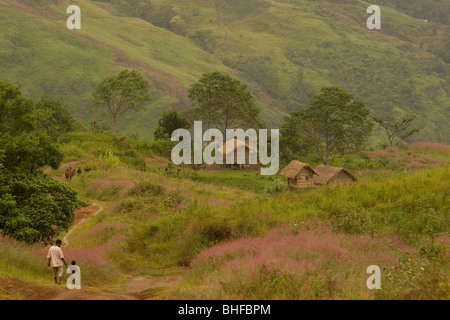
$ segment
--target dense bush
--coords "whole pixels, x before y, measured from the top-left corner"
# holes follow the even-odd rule
[[[403,299],[420,300],[425,299],[429,300],[446,299],[450,298],[450,287],[448,281],[448,258],[445,253],[446,247],[442,244],[431,241],[421,247],[415,253],[402,253],[399,264],[385,271],[385,275],[382,280],[382,289],[375,292],[378,299]]]
[[[13,236],[19,240],[31,243],[40,241],[46,243],[51,242],[52,238],[64,231],[68,229],[73,219],[73,213],[75,209],[79,208],[81,204],[77,197],[76,192],[68,187],[52,179],[42,179],[36,176],[6,172],[0,172],[0,189],[2,194],[0,198],[0,231]]]
[[[354,206],[350,205],[346,205],[344,208],[331,212],[331,224],[335,231],[341,231],[345,232],[349,234],[361,234],[374,233],[375,231],[373,220],[374,218],[374,213],[362,208],[358,208]]]
[[[53,169],[57,169],[62,162],[63,156],[59,146],[55,141],[57,136],[71,129],[73,120],[68,112],[64,109],[62,101],[43,97],[37,104],[31,99],[22,96],[21,88],[0,80],[0,228],[0,232],[13,236],[17,239],[31,243],[38,241],[48,243],[59,233],[68,229],[73,219],[73,213],[80,205],[75,191],[55,180],[47,178],[40,173],[43,168],[49,166]]]
[[[275,179],[275,180],[269,183],[267,183],[264,189],[265,192],[271,194],[277,193],[278,192],[285,191],[287,188],[286,182],[281,179]]]
[[[115,167],[121,164],[140,170],[145,170],[145,162],[144,157],[152,155],[151,145],[128,138],[115,135],[107,131],[99,133],[89,132],[72,132],[62,135],[59,139],[65,154],[66,160],[75,160],[83,162],[94,161],[98,159],[102,160],[106,167]]]

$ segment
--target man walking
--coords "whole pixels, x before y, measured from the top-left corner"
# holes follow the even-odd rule
[[[48,266],[52,265],[53,269],[53,273],[55,281],[55,284],[60,284],[61,280],[63,276],[63,262],[66,267],[67,267],[67,263],[65,262],[63,253],[60,247],[61,247],[62,241],[58,239],[53,247],[52,245],[49,250],[47,255],[48,261]]]

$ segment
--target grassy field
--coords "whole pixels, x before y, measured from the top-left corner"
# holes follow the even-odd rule
[[[92,167],[92,171],[65,182],[78,191],[80,198],[87,203],[96,203],[104,207],[102,212],[83,224],[70,235],[70,244],[65,250],[66,256],[83,266],[83,283],[88,287],[99,290],[119,288],[128,276],[158,279],[162,277],[181,276],[183,280],[174,284],[149,288],[143,297],[154,299],[176,298],[183,299],[448,299],[450,294],[448,264],[450,190],[449,147],[426,144],[406,147],[402,150],[368,151],[370,159],[360,163],[354,159],[360,168],[354,171],[359,180],[349,186],[333,188],[325,187],[294,191],[273,187],[281,177],[262,178],[251,171],[194,171],[186,169],[178,175],[165,172],[167,160],[157,155],[153,144],[138,142],[109,134],[71,133],[60,138],[67,162],[59,169],[45,171],[50,176],[62,181],[65,167]],[[46,249],[38,245],[28,246],[3,238],[0,248],[0,276],[46,287],[52,282],[45,261]],[[382,290],[374,292],[365,288],[366,268],[374,263],[382,268]],[[429,162],[407,167],[402,159],[419,159],[425,156],[442,162]],[[362,163],[373,163],[386,167],[368,166],[362,169]],[[379,162],[378,156],[387,158],[390,162]],[[3,293],[3,297],[13,297],[13,293]]]

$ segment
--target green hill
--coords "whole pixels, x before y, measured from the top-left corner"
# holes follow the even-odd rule
[[[412,138],[416,141],[422,140],[449,143],[450,63],[446,54],[448,27],[435,21],[445,22],[445,14],[433,21],[431,14],[447,2],[437,4],[431,1],[429,23],[408,15],[418,16],[416,11],[407,12],[404,5],[394,8],[382,6],[382,30],[371,31],[366,28],[368,2],[356,0],[329,1],[285,0],[274,1],[264,0],[204,0],[200,1],[134,0],[87,1],[0,0],[0,76],[3,80],[22,84],[25,93],[37,98],[44,94],[62,96],[75,118],[87,126],[101,115],[88,108],[96,84],[106,76],[117,73],[124,68],[132,68],[144,72],[151,84],[154,98],[151,108],[140,114],[130,113],[120,121],[118,128],[123,134],[132,135],[138,133],[141,138],[151,139],[158,118],[167,108],[188,109],[187,88],[204,73],[216,70],[229,73],[246,81],[263,109],[263,117],[270,126],[279,126],[283,116],[289,112],[306,106],[310,98],[323,86],[334,85],[342,87],[365,101],[375,114],[384,113],[391,117],[407,112],[419,112],[424,129]],[[66,8],[71,4],[77,4],[82,10],[82,28],[78,31],[66,29]]]
[[[70,242],[62,248],[68,260],[75,259],[82,269],[82,292],[76,294],[64,288],[55,288],[50,271],[43,262],[48,249],[40,244],[26,245],[0,235],[0,299],[34,299],[38,293],[40,299],[94,299],[89,293],[131,294],[128,283],[135,278],[141,286],[134,293],[141,299],[448,299],[450,293],[448,259],[449,231],[449,174],[450,146],[426,143],[411,145],[401,150],[397,147],[370,152],[358,161],[361,167],[352,171],[358,179],[353,184],[334,188],[327,186],[296,191],[267,188],[281,181],[284,186],[287,181],[281,177],[263,177],[253,171],[241,170],[195,171],[188,167],[170,167],[168,159],[158,156],[153,143],[144,143],[108,133],[70,132],[60,138],[65,163],[57,170],[45,169],[46,175],[76,190],[81,201],[104,209],[97,215],[89,215],[83,210],[77,211],[71,232],[57,236]],[[367,290],[365,269],[374,263],[382,269],[382,290]],[[69,180],[64,179],[64,172],[68,166],[93,169]],[[112,299],[104,294],[100,299]]]

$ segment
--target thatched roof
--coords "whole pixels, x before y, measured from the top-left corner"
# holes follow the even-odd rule
[[[250,151],[259,152],[254,148],[252,147],[247,143],[236,138],[232,139],[231,139],[225,142],[218,148],[218,152],[219,152],[225,155],[233,151],[233,150],[237,150],[238,146],[240,146],[242,145]]]
[[[341,172],[343,172],[350,176],[353,181],[357,180],[356,179],[354,175],[344,168],[324,165],[319,165],[315,167],[316,172],[318,173],[318,177],[314,177],[314,183],[319,184],[324,184],[331,180],[334,177]]]
[[[305,168],[310,169],[314,174],[318,174],[311,166],[305,163],[296,160],[292,160],[280,173],[280,175],[284,176],[291,179],[294,179],[301,170]]]

